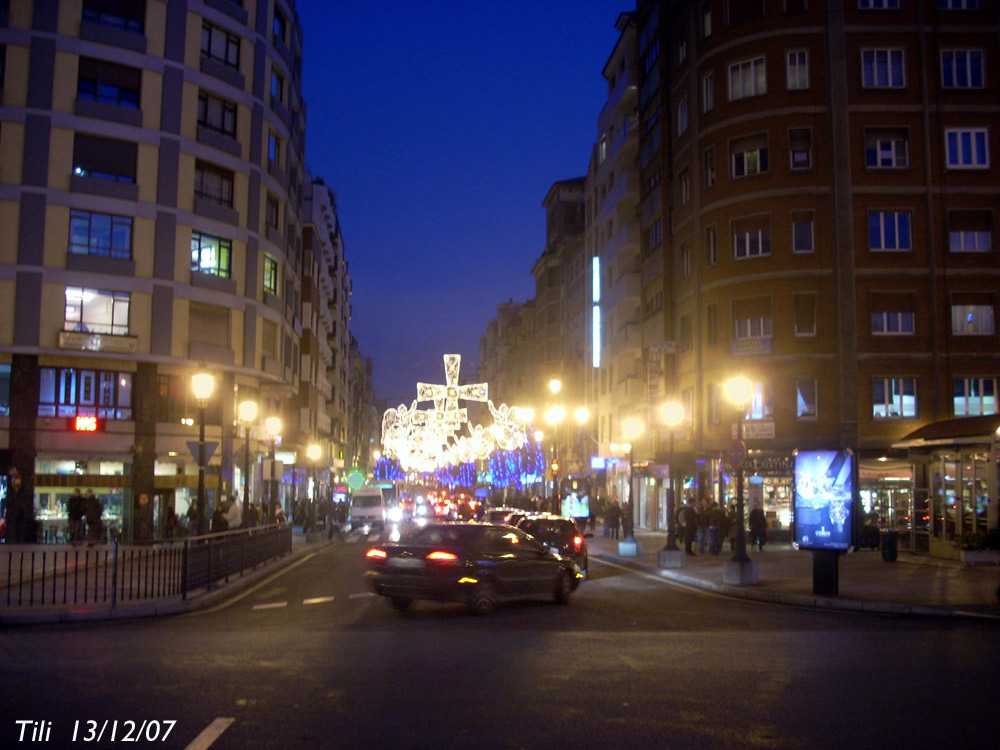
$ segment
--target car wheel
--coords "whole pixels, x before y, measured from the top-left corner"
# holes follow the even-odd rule
[[[478,615],[485,615],[490,613],[496,608],[496,596],[495,591],[492,585],[485,583],[479,585],[476,589],[472,599],[470,605],[474,613]]]
[[[573,589],[571,577],[567,571],[562,570],[557,579],[554,595],[554,599],[557,603],[562,604],[568,603]]]
[[[409,609],[412,604],[412,599],[405,597],[391,597],[390,600],[391,605],[397,612],[404,612]]]

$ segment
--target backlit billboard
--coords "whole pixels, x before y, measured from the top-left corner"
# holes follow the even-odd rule
[[[835,451],[800,451],[795,454],[794,484],[794,522],[795,540],[801,548],[845,550],[852,546],[852,518],[854,491],[853,455],[849,450]]]

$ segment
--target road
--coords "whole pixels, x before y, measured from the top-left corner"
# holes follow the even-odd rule
[[[995,624],[808,610],[736,600],[689,589],[591,557],[590,576],[567,607],[541,601],[505,605],[488,617],[473,616],[461,605],[418,603],[402,617],[364,589],[363,541],[324,547],[212,609],[165,619],[0,629],[0,747],[118,747],[129,730],[160,741],[129,743],[133,747],[234,749],[239,748],[780,748],[993,746],[1000,733],[1000,631]],[[49,739],[49,743],[29,743],[32,731]],[[102,741],[84,741],[102,729]]]

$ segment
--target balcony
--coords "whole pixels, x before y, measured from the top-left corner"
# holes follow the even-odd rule
[[[616,260],[623,252],[629,256],[638,256],[639,244],[639,231],[636,222],[630,222],[620,225],[612,236],[601,249],[602,264],[606,265]]]
[[[622,127],[616,130],[610,145],[610,159],[621,162],[618,166],[626,169],[634,166],[634,161],[638,146],[638,114],[630,114],[623,118]]]
[[[634,215],[634,209],[639,199],[639,175],[634,171],[630,170],[619,174],[614,184],[603,200],[602,206],[605,221],[612,216],[618,208],[624,207],[629,215]]]
[[[642,347],[642,339],[640,326],[636,323],[631,323],[626,325],[614,333],[611,342],[611,352],[613,357],[619,357],[625,355],[634,358],[641,355]]]
[[[625,74],[618,78],[615,86],[610,92],[606,103],[599,116],[598,125],[600,132],[606,132],[609,126],[617,119],[616,115],[622,108],[635,109],[638,95],[637,86]]]
[[[642,286],[641,277],[638,272],[632,272],[621,275],[609,289],[605,290],[602,302],[605,309],[609,311],[614,311],[626,300],[637,306],[641,300]]]
[[[646,381],[636,376],[629,376],[617,382],[614,389],[614,401],[616,406],[620,407],[629,404],[644,403],[648,398]]]

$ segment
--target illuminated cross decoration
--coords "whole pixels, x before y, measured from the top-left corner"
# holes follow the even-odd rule
[[[446,378],[446,385],[417,383],[417,401],[434,401],[436,409],[427,411],[431,420],[449,426],[455,424],[459,425],[467,420],[466,409],[459,409],[458,400],[463,400],[484,402],[488,401],[488,383],[458,385],[461,360],[461,354],[445,354],[444,359]]]

